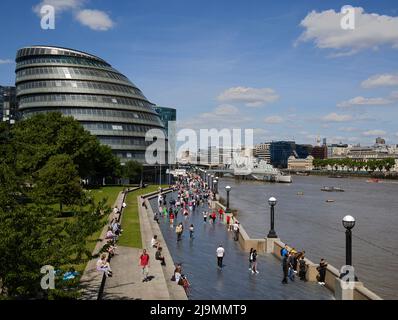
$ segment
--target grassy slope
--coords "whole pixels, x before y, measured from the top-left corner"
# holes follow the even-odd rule
[[[140,225],[138,210],[137,196],[155,191],[157,191],[159,186],[157,185],[151,185],[143,189],[137,190],[128,194],[126,198],[126,202],[127,206],[125,210],[122,217],[122,225],[123,233],[120,237],[118,241],[118,245],[123,246],[138,248],[142,248]],[[162,185],[163,189],[164,188],[169,186]]]

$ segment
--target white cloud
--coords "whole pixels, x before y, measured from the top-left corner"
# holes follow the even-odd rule
[[[42,0],[39,4],[33,7],[33,11],[39,15],[40,17],[40,11],[41,7],[45,5],[49,5],[53,6],[55,10],[55,14],[58,14],[64,11],[73,10],[78,9],[82,7],[86,1],[87,0]]]
[[[353,132],[358,131],[358,128],[352,127],[341,127],[337,130],[345,132]]]
[[[76,14],[76,19],[82,24],[89,27],[90,29],[98,31],[105,31],[113,27],[114,23],[113,22],[110,18],[105,12],[98,10],[85,9],[80,11]]]
[[[253,121],[253,119],[241,113],[239,109],[232,105],[224,104],[218,106],[211,111],[198,114],[189,118],[178,121],[178,128],[190,128],[196,130],[200,129],[213,128],[219,129],[228,128],[243,128]]]
[[[331,113],[327,115],[323,117],[322,116],[322,121],[327,122],[341,122],[352,121],[353,119],[354,118],[350,115],[333,113]]]
[[[10,64],[14,63],[14,61],[10,59],[0,59],[0,65],[3,64]]]
[[[33,7],[33,11],[40,16],[41,16],[40,10],[43,5],[49,5],[53,6],[55,10],[55,14],[58,15],[63,12],[71,11],[77,21],[93,30],[98,31],[105,31],[113,27],[114,23],[107,13],[99,10],[93,9],[84,9],[84,5],[86,4],[87,0],[42,0],[39,4]]]
[[[258,107],[276,101],[279,97],[273,89],[269,88],[261,88],[239,87],[233,87],[226,90],[219,95],[217,99],[222,102],[238,102],[243,104],[249,107]]]
[[[336,106],[341,107],[346,107],[359,106],[380,105],[385,105],[393,103],[391,102],[393,101],[383,98],[380,97],[376,98],[365,98],[361,96],[359,96],[349,100],[341,102]]]
[[[300,42],[314,41],[316,47],[323,49],[334,49],[334,56],[352,55],[362,50],[371,48],[376,49],[382,45],[387,45],[398,49],[398,17],[394,17],[375,13],[365,13],[364,9],[360,7],[355,7],[355,30],[345,30],[341,28],[341,19],[346,15],[331,9],[320,12],[312,11],[302,20],[300,24],[305,30],[296,42],[296,44]]]
[[[362,133],[363,136],[381,136],[386,135],[386,131],[377,129],[375,130],[371,130],[363,132]]]
[[[393,91],[392,93],[391,91],[390,98],[394,99],[398,99],[398,91]]]
[[[265,123],[270,124],[278,124],[283,122],[284,121],[282,117],[276,115],[274,116],[270,116],[265,118],[264,121]]]
[[[364,88],[370,88],[386,86],[398,86],[398,74],[379,74],[370,77],[362,82],[361,85]]]

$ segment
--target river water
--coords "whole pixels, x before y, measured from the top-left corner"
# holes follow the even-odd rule
[[[353,230],[353,263],[359,280],[363,282],[365,286],[385,299],[398,299],[398,181],[387,181],[379,183],[369,183],[365,178],[331,178],[319,176],[293,176],[293,183],[289,184],[260,182],[256,181],[239,181],[232,178],[221,178],[219,184],[219,192],[222,197],[226,198],[225,186],[229,184],[232,188],[230,195],[230,207],[239,211],[238,218],[251,238],[264,238],[268,232],[270,223],[269,208],[267,201],[270,196],[275,196],[278,202],[275,208],[275,230],[282,241],[299,250],[305,250],[307,257],[317,264],[322,257],[338,269],[345,263],[345,230],[341,222],[343,217],[348,214],[354,216],[356,220],[356,224]],[[345,192],[324,192],[320,190],[323,186],[332,186],[344,188]],[[329,198],[335,202],[326,202]]]

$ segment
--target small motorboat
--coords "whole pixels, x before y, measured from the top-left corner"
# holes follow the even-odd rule
[[[371,183],[379,183],[380,181],[381,180],[376,178],[373,178],[366,180],[366,182]]]
[[[304,192],[297,192],[297,195],[304,195]]]
[[[326,202],[329,203],[330,202],[334,202],[336,200],[331,199],[327,199]]]
[[[345,190],[341,188],[337,187],[329,186],[323,186],[325,187],[321,188],[321,191],[332,192],[344,192]]]

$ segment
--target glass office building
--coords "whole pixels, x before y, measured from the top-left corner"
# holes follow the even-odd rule
[[[168,132],[169,127],[168,122],[171,121],[176,121],[176,109],[172,108],[157,106],[154,107],[155,111],[159,114],[161,120],[165,127],[167,132]]]
[[[147,131],[154,128],[164,130],[164,126],[152,103],[147,99],[139,88],[126,77],[101,58],[87,53],[71,49],[47,46],[30,46],[18,50],[16,58],[16,86],[19,109],[24,117],[37,113],[56,111],[75,118],[104,144],[109,145],[122,162],[129,160],[135,160],[145,162],[145,149],[151,142],[145,141],[145,135]],[[167,149],[167,141],[164,145]]]
[[[270,149],[271,163],[274,167],[281,168],[287,168],[288,160],[290,156],[295,154],[295,142],[293,141],[274,141],[270,143]]]

